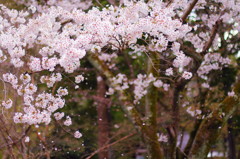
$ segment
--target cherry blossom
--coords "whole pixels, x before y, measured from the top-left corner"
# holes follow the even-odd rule
[[[77,130],[74,134],[74,137],[77,138],[81,138],[82,136],[82,134],[78,131]]]

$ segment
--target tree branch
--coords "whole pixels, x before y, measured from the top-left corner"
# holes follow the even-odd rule
[[[157,130],[157,111],[158,113],[157,107],[157,103],[159,95],[158,92],[157,88],[152,85],[154,84],[150,84],[147,89],[147,93],[145,97],[145,108],[146,112],[145,115],[147,119],[148,122],[147,123],[151,133],[151,139],[147,142],[150,142],[147,148],[148,148],[149,151],[151,155],[150,155],[153,159],[162,154],[160,144],[158,141]],[[155,68],[152,62],[152,58],[154,62],[155,61],[156,61],[155,65],[159,66],[160,62],[159,58],[158,58],[156,53],[153,53],[148,59],[147,68],[147,72],[149,76],[151,74],[155,76],[153,77],[158,77],[159,75],[158,71]]]
[[[202,60],[202,56],[193,49],[187,46],[182,44],[180,48],[186,55],[192,58],[197,62],[201,63],[203,59]]]
[[[186,19],[191,12],[198,1],[199,0],[193,0],[193,1],[189,6],[182,16],[181,19],[184,24],[186,21]]]
[[[116,1],[114,0],[107,0],[111,5],[115,6],[116,5]]]
[[[130,137],[134,136],[136,133],[137,132],[135,132],[130,134],[126,136],[125,136],[122,138],[110,144],[107,144],[93,152],[93,153],[86,158],[86,159],[90,159],[91,158],[98,153],[103,150],[116,144],[119,142],[120,142],[129,138]]]
[[[207,155],[211,147],[216,141],[217,139],[220,135],[223,128],[227,121],[237,108],[240,104],[240,81],[238,81],[238,82],[235,86],[235,90],[234,88],[235,94],[239,97],[229,97],[229,96],[224,99],[222,103],[220,103],[218,109],[217,109],[213,112],[211,117],[207,118],[204,119],[201,124],[194,140],[191,148],[189,154],[189,158],[193,158],[202,159],[206,158]]]
[[[25,131],[23,135],[17,140],[12,142],[13,143],[6,144],[1,146],[0,149],[1,149],[8,146],[14,145],[18,143],[25,137],[26,137],[28,132],[30,131],[31,127],[30,125]]]
[[[202,57],[203,56],[207,53],[208,49],[212,46],[213,41],[215,38],[218,31],[219,27],[222,22],[222,20],[220,19],[218,20],[217,20],[211,31],[209,40],[207,41],[204,47],[202,52],[201,53]]]

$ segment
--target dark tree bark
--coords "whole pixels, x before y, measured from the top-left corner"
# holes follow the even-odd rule
[[[228,157],[231,159],[236,159],[236,152],[235,143],[233,129],[231,128],[232,122],[232,121],[230,118],[228,121]]]
[[[109,115],[108,104],[105,102],[104,101],[106,90],[106,85],[102,77],[101,80],[98,80],[97,85],[97,96],[103,100],[98,100],[97,110],[98,118],[98,147],[100,148],[109,143]],[[109,147],[106,148],[98,153],[98,155],[99,159],[109,159]]]

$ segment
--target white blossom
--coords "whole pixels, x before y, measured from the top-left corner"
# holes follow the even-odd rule
[[[74,134],[74,137],[77,138],[81,138],[82,136],[82,134],[78,131],[77,130]]]
[[[64,125],[68,126],[72,125],[72,121],[70,117],[68,116],[67,115],[65,122],[64,120]]]
[[[55,119],[57,120],[61,120],[64,116],[64,112],[60,112],[62,113],[58,112],[54,114]]]
[[[68,90],[65,88],[60,87],[57,91],[58,95],[60,96],[64,96],[68,95]]]
[[[26,136],[24,142],[29,142],[30,140],[29,136]]]
[[[168,68],[165,73],[166,76],[172,76],[173,74],[173,68]]]
[[[228,96],[233,97],[235,96],[235,92],[233,91],[229,92],[228,91]]]
[[[2,102],[2,106],[6,108],[6,109],[10,109],[12,107],[13,103],[11,99],[9,99],[7,100]]]
[[[183,78],[187,80],[191,78],[192,78],[192,73],[190,72],[184,71],[184,73],[182,75]]]
[[[167,135],[161,134],[160,136],[158,133],[158,141],[161,142],[168,142],[168,138]]]
[[[79,75],[75,77],[75,83],[77,83],[77,84],[82,82],[83,80],[84,82],[84,77],[81,75]]]

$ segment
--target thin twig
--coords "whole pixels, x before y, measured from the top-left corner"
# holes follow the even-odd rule
[[[27,133],[30,131],[31,127],[30,125],[25,131],[23,135],[17,140],[9,144],[2,145],[0,148],[1,149],[7,146],[9,146],[19,143],[25,136],[26,138]]]
[[[91,158],[96,154],[101,151],[104,150],[104,149],[114,145],[121,141],[122,141],[136,134],[136,132],[132,133],[114,142],[110,144],[108,144],[100,148],[95,151],[89,156],[85,159],[90,159]]]

